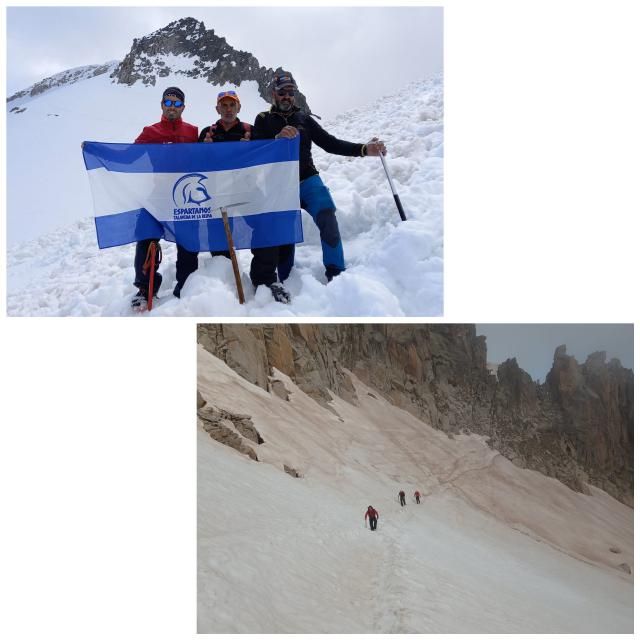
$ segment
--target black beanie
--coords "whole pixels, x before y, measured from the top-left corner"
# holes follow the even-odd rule
[[[174,95],[178,97],[184,102],[185,100],[185,96],[183,91],[176,87],[168,87],[163,93],[162,97],[163,99],[168,95]]]

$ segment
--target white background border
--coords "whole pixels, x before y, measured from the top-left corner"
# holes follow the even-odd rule
[[[192,319],[6,319],[6,291],[3,277],[2,349],[3,395],[0,459],[3,522],[0,562],[0,635],[12,638],[193,638],[196,620],[196,460],[195,441],[196,321]],[[445,5],[445,322],[636,322],[639,316],[637,276],[640,132],[638,3],[615,1],[472,2],[457,0],[433,4]]]

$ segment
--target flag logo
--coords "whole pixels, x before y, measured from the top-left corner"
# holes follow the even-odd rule
[[[206,207],[192,205],[200,205],[212,199],[208,193],[204,182],[208,177],[200,173],[189,173],[177,180],[173,188],[173,200],[176,207],[173,212],[174,221],[206,219],[212,217],[212,209],[210,206]]]
[[[180,178],[173,187],[173,199],[176,207],[183,207],[192,204],[198,205],[211,199],[203,182],[208,178],[200,173],[190,173]]]

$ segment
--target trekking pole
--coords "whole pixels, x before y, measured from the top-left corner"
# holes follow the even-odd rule
[[[229,253],[231,258],[234,275],[240,304],[244,304],[245,300],[236,254],[234,249],[232,236],[228,220],[227,210],[224,206],[221,210],[222,218],[228,245]]]
[[[403,208],[395,187],[394,183],[390,174],[383,154],[379,150],[378,154],[382,162],[383,167],[389,182],[396,205],[397,205],[398,211],[402,221],[407,221]]]

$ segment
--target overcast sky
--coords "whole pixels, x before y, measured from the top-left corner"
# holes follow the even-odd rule
[[[179,18],[192,17],[201,20],[236,49],[252,52],[263,67],[287,67],[296,77],[314,112],[325,118],[332,118],[342,110],[366,105],[378,97],[390,94],[413,81],[430,77],[442,69],[442,9],[437,7],[365,8],[330,7],[323,8],[281,7],[196,8],[46,7],[12,7],[7,10],[7,96],[46,77],[70,68],[122,59],[130,50],[133,39],[144,36]]]
[[[552,365],[556,347],[565,344],[567,348],[567,354],[575,357],[579,363],[584,363],[588,355],[596,351],[607,351],[607,360],[617,357],[626,368],[633,369],[633,324],[513,324],[509,325],[493,324],[476,324],[477,334],[487,336],[487,356],[489,363],[500,364],[508,358],[515,357],[520,367],[529,373],[534,380],[538,379],[543,382]]]

